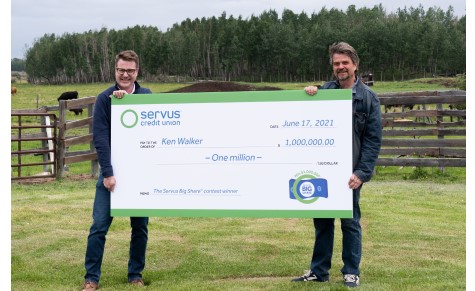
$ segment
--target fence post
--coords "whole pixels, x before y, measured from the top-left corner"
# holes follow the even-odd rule
[[[57,143],[58,145],[58,149],[56,177],[58,179],[63,178],[64,173],[64,169],[65,147],[65,135],[66,115],[66,111],[65,109],[66,105],[66,101],[60,99],[59,104],[59,109],[58,132],[58,139]]]
[[[99,164],[97,159],[95,160],[91,160],[91,175],[95,177],[98,177],[99,173]],[[94,104],[88,104],[87,109],[88,107],[88,117],[92,117],[93,116]],[[92,140],[90,143],[90,150],[91,152],[95,151],[95,148]],[[89,133],[92,134],[93,132],[93,126],[92,122],[89,126]]]
[[[440,124],[442,124],[443,120],[443,116],[440,116],[438,113],[437,120],[437,128],[438,130],[441,129]],[[442,111],[443,108],[442,104],[436,104],[436,107],[437,111]],[[438,139],[444,139],[444,135],[441,135],[439,130],[439,134],[437,136]],[[439,167],[439,170],[442,172],[446,171],[445,170],[445,168],[443,167]],[[441,157],[440,150],[439,148],[439,153],[438,157],[440,158]]]
[[[48,144],[46,140],[42,140],[41,142],[42,146],[42,149],[44,149],[48,148]],[[42,125],[46,125],[46,118],[45,116],[41,116],[40,119],[40,124]],[[48,162],[49,158],[49,157],[48,153],[45,153],[41,156],[43,156],[43,162]],[[46,165],[43,165],[43,172],[48,172],[48,165],[44,164]],[[47,137],[46,128],[41,128],[41,132]]]

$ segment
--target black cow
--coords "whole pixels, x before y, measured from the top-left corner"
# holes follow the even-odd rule
[[[79,109],[71,109],[68,111],[74,112],[74,113],[76,116],[80,114],[82,115],[83,111],[83,109],[81,108],[77,108]]]
[[[66,91],[68,92],[63,92],[57,100],[59,101],[62,100],[66,100],[77,99],[78,97],[78,92],[76,91]],[[73,109],[75,108],[71,109],[68,111],[74,112],[75,115],[78,115],[83,113],[83,109],[81,108]]]
[[[367,73],[362,75],[362,82],[368,86],[372,86],[374,85],[373,74],[371,73]]]
[[[77,99],[78,97],[78,92],[76,91],[69,91],[67,92],[63,92],[57,100],[59,101],[62,100],[66,100]]]

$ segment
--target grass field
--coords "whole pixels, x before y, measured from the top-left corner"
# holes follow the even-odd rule
[[[64,91],[78,91],[79,97],[97,96],[101,92],[111,85],[110,83],[78,84],[54,85],[33,85],[26,83],[18,83],[11,86],[16,86],[18,91],[16,95],[12,96],[11,103],[12,109],[34,109],[38,107],[47,106],[58,105],[57,99]],[[430,79],[420,79],[402,82],[376,82],[372,89],[377,93],[409,91],[446,90],[458,89],[457,79],[453,78],[432,78]],[[171,91],[191,84],[187,83],[141,83],[142,86],[149,88],[155,93],[159,93]],[[252,85],[259,86],[270,86],[277,87],[288,90],[299,90],[314,83],[308,83],[252,83]],[[316,82],[320,84],[324,82]]]
[[[308,268],[313,242],[313,228],[311,219],[198,218],[153,217],[150,222],[147,264],[143,274],[148,290],[314,290],[314,283],[301,284],[289,282],[293,277],[301,274]],[[362,284],[359,290],[465,290],[465,182],[438,183],[431,181],[401,181],[400,177],[393,179],[384,176],[365,185],[361,198],[363,237]],[[41,184],[12,184],[11,285],[13,290],[78,290],[83,280],[86,241],[90,225],[95,179],[65,180]],[[130,230],[127,218],[116,218],[108,235],[100,290],[128,290],[126,275]],[[341,266],[341,234],[337,226],[331,281],[320,285],[322,290],[343,290],[339,270]]]
[[[361,290],[466,290],[466,173],[465,168],[446,168],[444,172],[436,168],[378,167],[375,177],[363,187],[361,198],[363,234],[363,258],[361,266]],[[323,290],[344,290],[341,281],[341,233],[337,226],[333,263],[330,282],[316,285],[312,283],[302,284],[290,283],[291,279],[308,269],[313,243],[314,230],[311,219],[197,218],[153,217],[150,222],[147,264],[143,274],[147,290],[313,290],[318,287]],[[95,179],[88,176],[89,162],[72,164],[65,180],[32,184],[11,182],[11,290],[79,290],[84,276],[84,257],[94,195]],[[115,218],[107,239],[100,290],[131,290],[126,283],[127,264],[130,229],[127,218]],[[16,84],[19,93],[11,98],[12,109],[33,109],[37,107],[57,105],[56,99],[62,92],[78,90],[80,97],[95,96],[110,84],[50,86],[35,86],[27,84]],[[429,82],[423,80],[407,82],[377,82],[373,88],[378,93],[403,91],[448,90],[442,82]],[[155,92],[166,92],[188,84],[144,84]],[[280,87],[284,89],[300,89],[309,84],[297,83],[263,83],[258,85]],[[71,113],[68,119],[77,118]]]

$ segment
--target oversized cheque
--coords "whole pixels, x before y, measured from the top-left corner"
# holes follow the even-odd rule
[[[352,217],[352,192],[346,184],[352,172],[352,119],[351,90],[322,90],[314,96],[309,96],[302,90],[208,93],[190,93],[127,95],[122,99],[112,98],[112,163],[117,184],[111,199],[111,215],[116,216],[264,217]]]

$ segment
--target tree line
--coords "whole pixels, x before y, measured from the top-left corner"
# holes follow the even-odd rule
[[[152,81],[212,79],[232,81],[301,82],[331,79],[331,67],[328,56],[328,46],[334,42],[345,41],[351,44],[358,52],[361,62],[358,73],[372,72],[376,80],[400,80],[437,75],[448,75],[465,72],[466,48],[466,16],[454,17],[452,6],[445,11],[434,6],[426,10],[421,6],[401,9],[388,14],[381,4],[370,8],[357,9],[352,4],[345,10],[323,8],[309,15],[304,12],[296,13],[285,8],[280,16],[275,10],[267,10],[257,16],[253,15],[248,18],[229,16],[224,12],[218,17],[187,19],[162,32],[154,26],[136,26],[118,30],[104,28],[83,33],[47,34],[35,41],[25,54],[25,69],[31,83],[48,83],[52,84],[75,83],[110,82],[114,80],[114,59],[119,50],[134,49],[140,57],[140,80]]]
[[[21,59],[16,58],[12,58],[11,61],[11,69],[12,73],[14,71],[18,72],[19,71],[24,71],[25,69],[25,61]]]

